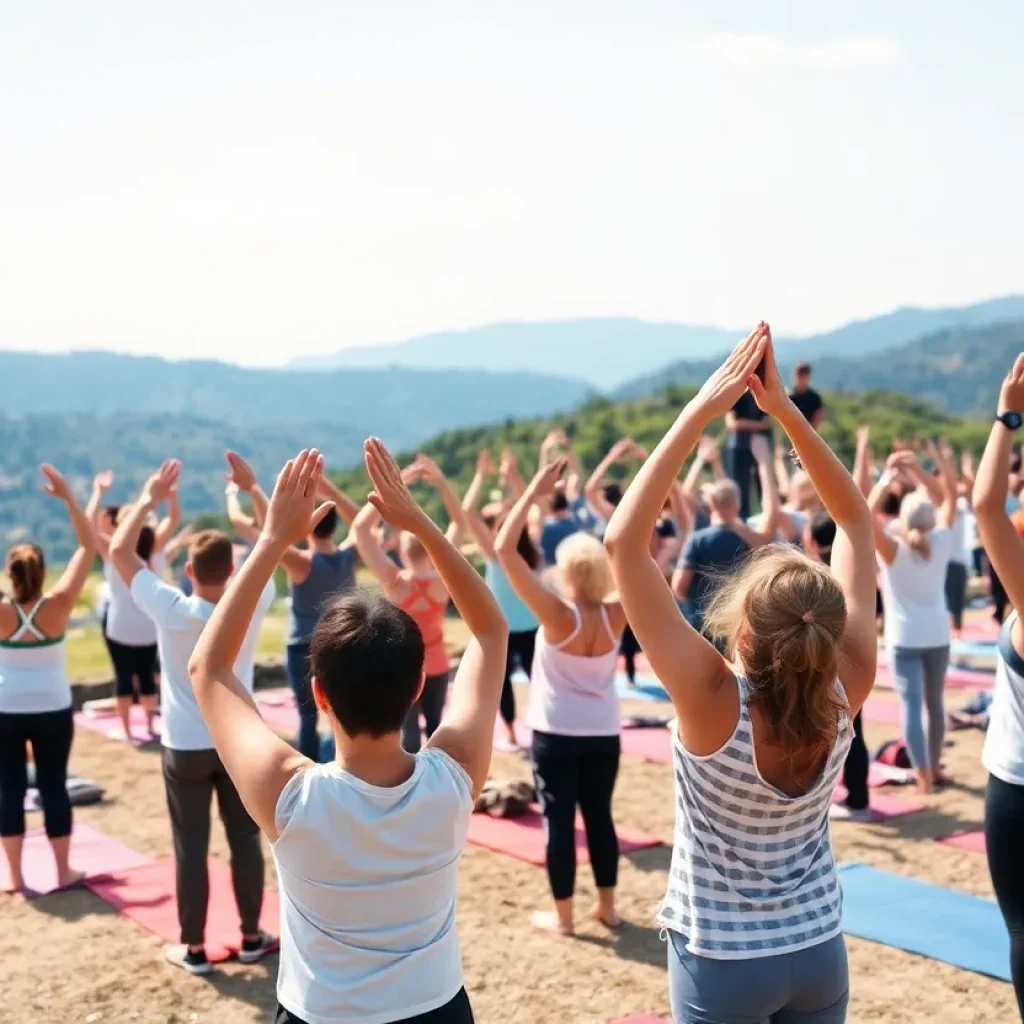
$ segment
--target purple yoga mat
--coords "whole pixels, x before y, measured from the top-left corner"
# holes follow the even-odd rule
[[[71,843],[70,862],[73,868],[85,871],[88,879],[139,867],[148,863],[150,859],[129,848],[117,840],[102,833],[82,821],[74,826]],[[27,894],[31,896],[43,895],[57,890],[56,866],[50,846],[42,827],[26,831],[22,862]],[[5,888],[10,882],[6,862],[0,862],[0,877]]]
[[[124,742],[125,738],[119,718],[113,713],[107,713],[92,715],[79,711],[74,717],[76,728],[82,728],[114,740]],[[156,734],[151,734],[145,724],[145,719],[135,715],[130,720],[131,740],[132,744],[143,744],[159,740],[160,718],[156,719]]]

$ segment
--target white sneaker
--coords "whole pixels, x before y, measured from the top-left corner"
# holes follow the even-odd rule
[[[245,964],[255,964],[265,956],[279,949],[279,940],[273,936],[261,931],[258,940],[253,942],[245,939],[237,955],[239,962]]]
[[[169,946],[164,949],[167,962],[182,969],[195,976],[210,974],[214,967],[208,959],[205,950],[198,952],[190,951],[187,946]]]
[[[830,811],[830,818],[833,820],[848,821],[856,823],[865,823],[875,821],[870,808],[858,810],[851,809],[843,804],[832,804]]]

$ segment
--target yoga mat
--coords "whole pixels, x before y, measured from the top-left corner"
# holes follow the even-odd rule
[[[946,673],[945,689],[992,689],[994,685],[994,673],[950,666]],[[892,671],[888,664],[879,662],[875,684],[876,688],[890,690],[894,688],[894,680]]]
[[[616,688],[620,698],[653,702],[669,702],[670,698],[661,683],[652,677],[644,678],[639,676],[635,686],[630,685],[627,677],[620,672],[616,677]]]
[[[874,791],[870,795],[870,810],[872,820],[880,822],[892,818],[924,810],[926,806],[925,802],[909,797],[903,797]],[[839,804],[844,802],[847,796],[847,792],[843,785],[838,785],[833,795],[833,803]]]
[[[960,640],[951,642],[951,656],[960,658],[983,659],[995,661],[998,653],[997,642],[965,637]]]
[[[149,859],[83,822],[74,824],[71,843],[70,862],[72,867],[86,872],[86,879],[101,877],[110,873],[135,868],[149,863]],[[22,861],[26,892],[30,896],[44,895],[57,890],[56,867],[49,842],[42,827],[26,831]],[[5,887],[11,883],[5,861],[0,866],[0,876]]]
[[[653,729],[624,729],[621,734],[621,748],[624,755],[641,758],[648,761],[666,764],[672,763],[672,733],[668,728]]]
[[[909,952],[973,972],[1010,982],[1008,933],[996,903],[978,897],[855,863],[841,866],[839,870],[843,893],[843,927],[847,934]]]
[[[900,726],[902,719],[902,713],[901,706],[898,700],[893,700],[879,695],[869,697],[863,706],[862,713],[863,720],[868,723]]]
[[[983,831],[970,831],[957,833],[940,839],[937,841],[946,846],[975,853],[986,854],[985,836]]]
[[[180,943],[180,928],[177,915],[174,857],[167,857],[130,870],[111,872],[109,877],[87,881],[88,888],[117,911],[171,945]],[[208,862],[210,892],[206,930],[206,953],[211,962],[221,962],[236,954],[241,944],[239,920],[229,866],[210,858]],[[280,928],[278,892],[272,889],[265,889],[260,925],[268,933],[277,936]]]
[[[74,716],[75,725],[113,740],[126,742],[119,718],[114,714],[88,714],[78,711]],[[151,734],[145,724],[144,720],[130,719],[131,744],[136,745],[146,744],[160,740],[160,719],[158,715],[155,724],[157,729],[156,733]]]
[[[610,1024],[667,1024],[663,1019],[647,1013],[643,1013],[614,1021]]]
[[[532,807],[530,813],[516,818],[493,818],[483,813],[474,813],[471,817],[468,840],[472,845],[507,855],[534,866],[545,866],[545,839],[544,820],[538,807]],[[661,840],[617,825],[616,829],[621,853],[626,854],[633,851],[662,845]],[[576,823],[576,839],[577,861],[581,864],[590,863],[582,821],[578,815]]]

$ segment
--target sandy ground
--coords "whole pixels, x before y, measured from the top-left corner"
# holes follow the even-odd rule
[[[620,877],[620,910],[627,924],[615,937],[583,919],[594,892],[587,868],[580,872],[577,899],[581,922],[579,938],[568,940],[534,934],[528,923],[531,911],[547,903],[545,872],[494,853],[468,848],[461,870],[459,923],[468,989],[480,1024],[512,1024],[605,1022],[645,1010],[668,1016],[665,951],[652,918],[663,889],[670,851],[667,845],[624,859]],[[237,1024],[268,1021],[275,1004],[276,956],[255,967],[227,965],[206,979],[195,979],[163,964],[159,942],[87,891],[70,891],[31,901],[0,895],[0,1022],[211,1022]],[[960,784],[930,799],[928,811],[876,825],[837,824],[834,831],[838,855],[976,894],[992,895],[984,857],[943,847],[933,838],[981,826],[984,773],[980,765],[982,734],[973,731],[951,734],[946,763]],[[866,942],[849,940],[852,975],[852,1022],[1009,1023],[1016,1015],[1011,986]],[[107,789],[105,804],[79,811],[80,817],[139,851],[157,858],[172,852],[157,751],[126,746],[79,729],[71,767]],[[616,795],[617,820],[671,841],[673,808],[670,767],[624,758]],[[498,779],[529,776],[523,757],[496,753],[491,774]],[[226,847],[219,824],[214,827],[212,855],[226,860]],[[895,731],[878,726],[868,728],[870,748]],[[626,703],[623,713],[654,714],[658,705]],[[950,693],[949,706],[959,706],[964,694]],[[277,884],[268,859],[268,886]]]

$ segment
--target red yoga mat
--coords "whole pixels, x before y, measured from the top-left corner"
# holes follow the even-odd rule
[[[538,808],[534,807],[526,814],[516,818],[495,818],[483,813],[475,813],[471,817],[468,841],[473,845],[496,852],[505,854],[532,865],[542,867],[545,863],[545,841],[544,820]],[[629,829],[615,826],[622,854],[662,845],[661,840]],[[577,816],[576,827],[576,846],[578,863],[590,863],[582,820]]]
[[[149,859],[83,822],[77,822],[74,827],[71,840],[70,861],[72,867],[86,872],[87,880],[114,872],[138,867],[149,863]],[[34,897],[58,890],[55,861],[43,828],[34,828],[26,832],[23,850],[23,872],[27,894]],[[11,883],[5,861],[0,864],[0,876],[6,888]]]
[[[975,853],[986,854],[985,836],[983,831],[969,831],[954,834],[937,840],[943,845]]]
[[[116,910],[169,944],[177,944],[180,940],[180,929],[177,913],[174,857],[167,857],[130,870],[111,873],[110,877],[92,880],[86,883],[93,892]],[[208,862],[210,895],[206,931],[206,953],[211,962],[221,962],[236,954],[241,945],[238,912],[234,897],[230,868],[211,858]],[[279,900],[277,891],[265,889],[260,927],[274,935],[279,935]]]
[[[875,724],[894,725],[900,725],[902,720],[902,710],[899,702],[881,695],[870,696],[862,708],[862,714],[864,721]]]

